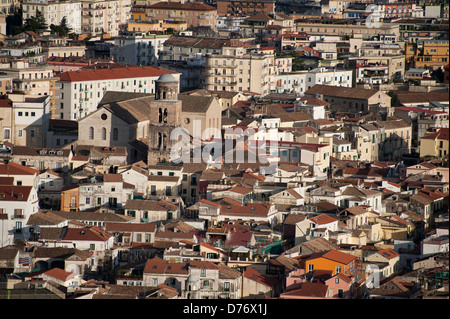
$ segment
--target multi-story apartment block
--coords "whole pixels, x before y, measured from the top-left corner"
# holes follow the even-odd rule
[[[254,80],[257,73],[261,82],[269,82],[268,79],[262,79],[262,73],[266,73],[274,74],[274,54],[267,55],[259,53],[248,53],[245,45],[241,40],[222,38],[214,38],[183,36],[173,36],[164,43],[164,48],[160,60],[160,65],[167,67],[183,74],[180,84],[180,90],[185,91],[195,89],[202,87],[208,90],[221,90],[231,91],[250,90],[249,87],[255,87],[256,82],[250,85],[250,77]],[[260,93],[260,88],[256,88],[256,92]],[[266,66],[266,71],[263,70],[263,66]]]
[[[24,23],[28,18],[36,16],[36,12],[40,10],[44,17],[48,26],[52,24],[58,25],[65,16],[68,24],[74,33],[82,33],[82,0],[26,0],[22,2],[23,18]]]
[[[118,63],[124,63],[136,65],[156,65],[159,58],[159,52],[163,50],[163,45],[166,40],[170,38],[170,35],[161,35],[138,32],[124,32],[119,36],[114,39],[114,46],[112,46],[110,50],[111,58]]]
[[[46,65],[30,66],[29,62],[25,60],[17,60],[9,63],[9,67],[0,69],[1,72],[13,77],[12,88],[15,91],[20,91],[30,95],[51,95],[55,80],[53,76],[53,71],[51,67]]]
[[[254,53],[246,51],[244,47],[237,47],[233,48],[223,48],[222,53],[214,54],[214,53],[206,55],[205,74],[205,89],[210,90],[236,91],[240,92],[245,90],[255,92],[259,94],[266,94],[270,92],[270,89],[273,84],[273,77],[275,74],[274,68],[275,58],[274,54]]]
[[[97,109],[97,106],[106,91],[134,92],[147,93],[154,93],[155,81],[163,74],[172,74],[179,79],[179,75],[172,71],[157,67],[144,66],[138,67],[115,68],[72,71],[65,72],[59,75],[59,81],[57,82],[58,90],[56,101],[56,117],[61,119],[76,120],[83,117]]]
[[[126,24],[131,17],[131,6],[132,8],[131,0],[81,0],[82,6],[82,32],[93,36],[105,33],[111,36],[115,36],[119,35],[120,30],[125,29]]]

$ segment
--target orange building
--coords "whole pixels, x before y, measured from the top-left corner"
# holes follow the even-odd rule
[[[317,270],[327,270],[332,271],[332,276],[333,276],[339,273],[342,273],[346,275],[352,275],[355,270],[356,272],[356,263],[357,257],[346,253],[341,252],[337,250],[330,250],[323,252],[315,253],[303,259],[305,271],[310,272]]]
[[[69,212],[70,211],[79,211],[79,185],[73,184],[75,185],[70,185],[62,189],[61,194],[61,206],[60,210],[63,211]]]

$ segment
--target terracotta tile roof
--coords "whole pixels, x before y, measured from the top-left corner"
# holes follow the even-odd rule
[[[333,222],[337,222],[338,220],[330,216],[325,214],[323,214],[316,216],[308,219],[319,225],[321,225],[328,224]]]
[[[300,284],[300,288],[289,291],[282,293],[281,297],[283,298],[296,297],[305,297],[324,298],[327,296],[328,286],[322,283],[309,282],[305,282]]]
[[[31,186],[18,186],[4,185],[0,185],[0,202],[5,201],[21,201],[26,202],[29,198],[30,193],[33,187]]]
[[[8,164],[0,163],[0,175],[8,175],[6,176],[13,175],[38,175],[39,171],[35,169],[18,164],[11,162],[6,163]]]
[[[215,98],[216,97],[210,96],[188,95],[179,94],[178,99],[182,101],[182,111],[186,113],[186,112],[193,113],[206,113],[213,102]]]
[[[112,235],[106,232],[95,226],[91,227],[79,228],[68,228],[62,240],[73,241],[101,241],[106,242]]]
[[[440,128],[438,131],[421,137],[421,139],[430,139],[437,140],[435,139],[449,140],[449,128]]]
[[[221,264],[218,265],[219,271],[219,279],[236,279],[240,277],[241,277],[242,273],[237,270],[229,267],[221,263]]]
[[[45,274],[47,276],[49,276],[55,278],[64,282],[71,278],[70,277],[74,276],[74,273],[70,272],[67,272],[62,269],[58,268],[54,268],[42,273]]]
[[[370,89],[357,88],[347,87],[343,87],[317,84],[305,92],[305,94],[322,94],[325,96],[330,96],[343,98],[358,99],[368,99],[370,98],[379,92],[378,90]]]
[[[387,249],[379,250],[377,253],[381,254],[384,257],[388,259],[392,259],[399,256],[399,254],[392,249],[388,248]]]
[[[242,246],[246,247],[250,244],[250,240],[251,240],[254,234],[250,231],[235,231],[231,232],[230,233],[230,238],[225,241],[225,245],[235,247]]]
[[[400,91],[396,91],[397,95],[399,99],[402,104],[415,103],[428,103],[432,101],[447,102],[449,101],[449,97],[448,92],[440,93],[442,92],[414,92],[406,91],[404,92]]]
[[[68,219],[64,217],[56,214],[50,211],[46,211],[48,212],[37,212],[31,215],[27,221],[27,225],[40,225],[42,226],[57,225],[67,220]]]
[[[214,206],[218,208],[221,208],[221,205],[211,201],[204,199],[202,199],[198,202],[203,203],[209,205]]]
[[[267,217],[270,210],[270,206],[273,204],[262,204],[250,203],[244,206],[240,205],[241,206],[235,205],[222,205],[221,210],[221,215],[236,216],[242,216]]]
[[[115,79],[130,78],[153,77],[158,77],[164,74],[176,74],[177,72],[166,69],[159,67],[144,66],[140,67],[115,68],[101,69],[80,70],[76,71],[69,71],[59,74],[59,81],[66,82],[75,82],[94,81]]]
[[[123,182],[123,178],[121,174],[105,174],[103,177],[103,181],[106,182]]]
[[[80,250],[75,248],[55,247],[45,247],[37,246],[33,251],[33,258],[68,258],[75,255],[84,260],[86,260],[92,256],[92,253]]]
[[[193,260],[189,262],[189,267],[192,268],[196,268],[213,269],[218,269],[218,266],[215,264],[211,262],[207,261],[195,260]]]
[[[243,277],[251,280],[263,285],[267,286],[271,288],[275,288],[278,284],[278,280],[275,278],[268,277],[260,273],[255,269],[250,267],[247,267],[243,274]]]
[[[174,263],[166,261],[158,257],[154,257],[153,259],[148,259],[145,265],[144,270],[144,274],[148,273],[157,274],[173,274],[188,275],[189,273],[188,267],[188,263]]]
[[[137,210],[160,211],[174,211],[178,209],[178,206],[175,205],[164,200],[152,200],[128,199],[125,205],[125,209],[130,210]]]

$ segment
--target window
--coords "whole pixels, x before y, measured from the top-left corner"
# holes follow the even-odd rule
[[[340,273],[341,271],[341,266],[336,266],[336,274]]]
[[[201,269],[201,273],[200,276],[202,277],[206,277],[206,269]]]
[[[224,282],[224,286],[222,287],[224,287],[224,291],[229,292],[230,290],[230,282]]]
[[[106,140],[106,134],[107,136],[106,128],[103,127],[102,130],[102,140]]]
[[[113,131],[113,141],[118,141],[119,137],[119,132],[118,128],[114,128]]]
[[[313,264],[309,264],[308,266],[308,270],[309,272],[313,272],[314,268],[314,265]]]
[[[94,129],[93,127],[89,127],[89,139],[92,140],[94,139]]]

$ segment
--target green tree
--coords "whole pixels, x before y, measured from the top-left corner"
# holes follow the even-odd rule
[[[393,91],[389,91],[388,94],[390,97],[391,95],[391,106],[395,107],[400,106],[402,105],[399,98],[398,99],[398,95]]]
[[[67,23],[67,18],[64,16],[61,21],[59,25],[57,25],[51,24],[50,27],[51,32],[60,36],[63,37],[67,36],[72,30]]]
[[[33,17],[28,18],[25,20],[24,29],[26,31],[32,31],[37,32],[40,30],[46,30],[48,27],[47,22],[46,24],[45,18],[41,11],[37,10],[36,11],[36,15]]]

